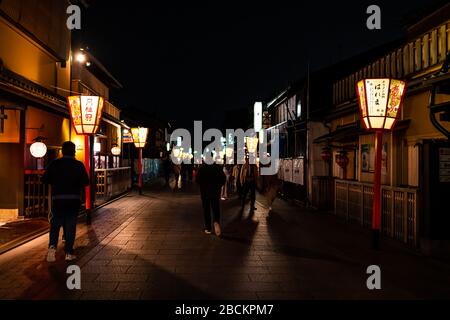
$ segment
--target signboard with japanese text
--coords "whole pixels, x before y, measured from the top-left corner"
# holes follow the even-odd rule
[[[129,133],[123,133],[122,140],[123,143],[133,143],[133,138],[131,132],[127,132]]]

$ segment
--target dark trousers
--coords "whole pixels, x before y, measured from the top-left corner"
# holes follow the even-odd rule
[[[255,206],[256,196],[256,182],[252,181],[250,182],[245,182],[243,186],[242,195],[242,207],[244,207],[248,193],[250,192],[251,207],[252,211]]]
[[[211,231],[212,226],[211,221],[211,210],[212,208],[213,216],[213,222],[221,223],[220,222],[220,196],[214,197],[204,195],[201,196],[202,200],[202,203],[204,214],[205,229]]]
[[[236,186],[237,192],[240,200],[241,199],[242,199],[243,188],[240,182],[239,176],[237,179]]]
[[[52,246],[57,249],[60,228],[62,227],[64,231],[65,245],[65,252],[68,254],[73,254],[74,250],[73,249],[76,233],[76,228],[78,213],[80,206],[80,200],[75,201],[69,200],[64,201],[60,200],[61,201],[53,201],[52,213],[53,215],[50,222],[49,247]]]

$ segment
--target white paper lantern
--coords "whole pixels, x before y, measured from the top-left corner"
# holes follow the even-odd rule
[[[41,158],[45,156],[47,152],[47,148],[45,144],[42,142],[34,142],[30,147],[30,151],[32,156],[36,158]]]

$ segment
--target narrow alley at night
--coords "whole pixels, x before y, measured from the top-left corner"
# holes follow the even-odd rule
[[[438,314],[439,303],[450,299],[450,66],[450,4],[447,0],[343,1],[219,1],[199,2],[72,0],[0,0],[0,311],[22,318],[22,313],[100,317],[129,317],[128,312],[158,319],[298,319],[310,314],[315,318],[343,316],[374,317],[415,314],[422,308]]]

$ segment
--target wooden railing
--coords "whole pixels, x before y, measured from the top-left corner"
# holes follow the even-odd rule
[[[417,189],[382,186],[381,199],[381,229],[382,233],[396,239],[415,247],[418,245],[418,239],[417,232],[418,228],[417,211]],[[340,180],[335,180],[335,214],[350,221],[358,223],[366,227],[370,227],[372,219],[373,185],[369,184],[352,181]]]
[[[24,176],[25,180],[24,193],[24,215],[26,218],[39,217],[47,217],[49,209],[48,187],[42,183],[42,177],[44,173],[44,170],[26,170]]]
[[[331,210],[334,205],[334,177],[324,176],[312,176],[312,206],[320,210]]]
[[[107,200],[127,191],[131,188],[131,167],[123,167],[125,168],[103,169],[95,169],[96,183],[96,195],[97,199],[102,200]]]

